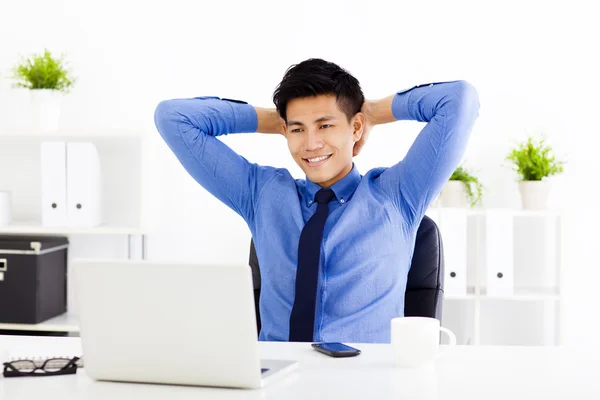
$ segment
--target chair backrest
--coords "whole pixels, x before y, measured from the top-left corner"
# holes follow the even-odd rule
[[[419,316],[435,318],[441,321],[443,304],[444,262],[442,238],[438,227],[430,217],[424,216],[417,231],[414,251],[408,275],[405,297],[405,303],[404,316]],[[258,332],[261,328],[259,309],[259,304],[261,281],[259,265],[253,240],[251,240],[250,249],[249,264],[252,269]]]
[[[437,318],[441,323],[442,315],[443,301],[444,267],[443,246],[441,234],[438,227],[430,217],[424,216],[417,231],[413,256],[407,280],[407,286],[405,296],[405,316],[419,316]]]

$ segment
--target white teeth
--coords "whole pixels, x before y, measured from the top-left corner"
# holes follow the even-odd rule
[[[319,157],[308,159],[307,160],[312,163],[318,162],[324,160],[328,158],[330,156],[322,156],[320,157]]]

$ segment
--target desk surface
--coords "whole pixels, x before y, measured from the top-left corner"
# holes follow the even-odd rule
[[[78,371],[78,375],[36,378],[0,378],[0,400],[52,400],[87,399],[98,400],[143,399],[147,400],[226,399],[463,399],[600,399],[600,349],[580,351],[555,347],[458,346],[437,360],[433,368],[422,370],[395,369],[389,345],[354,345],[364,351],[359,357],[343,359],[330,358],[315,351],[307,344],[291,343],[260,343],[263,358],[284,359],[295,359],[300,362],[298,370],[263,389],[257,390],[221,389],[160,385],[96,382],[85,376],[85,368]],[[80,338],[0,336],[0,348],[22,354],[34,354],[38,353],[64,355],[80,352]]]

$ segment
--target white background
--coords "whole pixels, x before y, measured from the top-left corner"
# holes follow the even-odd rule
[[[565,273],[565,344],[600,343],[597,293],[600,264],[595,254],[598,224],[597,165],[599,91],[597,41],[600,33],[591,1],[510,1],[494,2],[458,1],[278,1],[150,1],[0,0],[0,123],[5,127],[19,126],[26,118],[27,93],[10,88],[9,69],[20,57],[47,47],[54,52],[65,52],[78,80],[74,90],[63,102],[63,127],[127,128],[156,133],[153,123],[154,107],[162,99],[208,95],[242,99],[256,106],[272,106],[271,95],[287,67],[309,57],[323,57],[346,68],[359,79],[367,98],[383,97],[414,84],[457,79],[469,80],[478,90],[482,107],[464,160],[486,184],[485,205],[489,207],[520,207],[515,176],[503,159],[513,144],[530,134],[547,136],[558,156],[568,161],[566,173],[556,179],[549,204],[568,212],[567,263]],[[146,169],[151,185],[144,195],[145,205],[158,205],[160,212],[150,214],[151,221],[160,224],[164,231],[149,238],[149,256],[153,259],[189,259],[211,262],[246,262],[250,235],[241,218],[209,196],[184,171],[163,143],[156,139],[156,155]],[[375,129],[363,153],[355,161],[362,173],[375,166],[389,166],[402,158],[422,126],[411,122],[399,122]],[[303,177],[289,156],[284,138],[251,134],[225,137],[224,141],[253,162],[288,167],[296,177]],[[39,192],[19,183],[5,161],[11,157],[35,170],[36,162],[28,147],[1,140],[0,183],[11,181],[17,216],[30,216]],[[74,238],[88,253],[119,257],[126,251],[123,241]]]

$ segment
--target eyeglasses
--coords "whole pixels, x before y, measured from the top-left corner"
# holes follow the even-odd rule
[[[4,377],[44,376],[51,376],[71,374],[75,374],[77,370],[78,366],[82,365],[79,357],[74,357],[72,358],[54,358],[37,361],[35,360],[16,360],[4,363]]]

